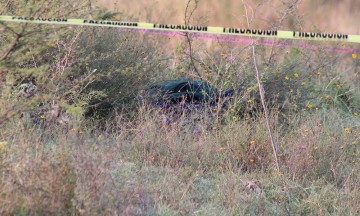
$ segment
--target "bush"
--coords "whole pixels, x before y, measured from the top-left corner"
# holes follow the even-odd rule
[[[254,65],[251,47],[222,42],[209,46],[195,38],[185,38],[166,44],[167,36],[106,28],[95,28],[3,23],[2,45],[0,49],[3,57],[0,64],[0,126],[0,215],[31,215],[134,214],[155,215],[224,214],[245,215],[324,214],[359,215],[359,176],[358,172],[360,96],[358,82],[359,60],[355,57],[329,53],[321,49],[310,53],[295,41],[289,53],[283,48],[275,46],[272,50],[256,45],[256,56],[264,89],[269,118],[264,117],[254,76]],[[223,100],[202,107],[205,111],[182,113],[174,121],[164,121],[163,109],[146,104],[136,104],[137,96],[152,83],[176,79],[182,77],[204,81],[215,87],[223,94],[226,89],[246,89],[234,95],[228,106],[222,106]],[[4,8],[8,14],[52,16],[59,14],[71,17],[87,17],[111,19],[119,15],[101,10],[89,10],[88,1],[63,2],[47,1],[18,1]],[[273,150],[267,131],[270,126],[275,144]],[[60,120],[68,124],[61,127]],[[275,162],[274,149],[278,155]]]

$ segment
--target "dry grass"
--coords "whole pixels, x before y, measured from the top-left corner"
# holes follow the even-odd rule
[[[122,32],[112,29],[85,29],[75,28],[65,29],[70,37],[57,39],[65,45],[70,44],[77,33],[82,34],[69,58],[75,63],[67,66],[57,80],[50,82],[46,74],[56,73],[61,49],[57,49],[53,52],[46,47],[44,52],[56,58],[41,60],[44,53],[34,51],[33,55],[50,70],[35,76],[41,70],[32,64],[34,58],[26,59],[21,52],[26,49],[30,50],[37,42],[24,44],[9,57],[9,61],[21,55],[19,62],[31,62],[22,68],[9,64],[1,80],[3,84],[0,101],[0,205],[0,215],[360,215],[360,177],[359,173],[360,153],[360,123],[359,59],[355,55],[326,52],[319,43],[308,43],[321,47],[314,51],[301,49],[298,42],[292,42],[291,51],[284,47],[275,47],[271,50],[258,44],[255,48],[262,82],[266,88],[265,94],[270,112],[269,120],[279,161],[280,173],[275,162],[265,120],[258,106],[257,84],[254,77],[251,47],[224,42],[217,42],[208,47],[199,39],[192,39],[193,58],[197,61],[191,67],[188,43],[179,38],[173,46],[167,46],[168,36]],[[136,104],[134,99],[143,87],[154,81],[176,78],[184,76],[206,80],[223,90],[232,87],[243,87],[247,90],[234,98],[227,109],[222,110],[217,107],[206,107],[206,111],[179,116],[168,123],[162,123],[163,110],[149,106]],[[61,113],[70,116],[67,125],[58,124],[55,120],[39,125],[31,123],[28,112],[37,108],[40,101],[50,102],[59,94]],[[106,94],[101,99],[112,97],[119,109],[105,123],[83,115],[91,101],[87,103],[87,96],[94,92]],[[169,9],[164,5],[158,10],[153,9],[164,0],[147,7],[137,4],[137,9],[146,8],[138,18],[154,22],[182,22],[183,7]],[[33,98],[16,97],[16,76],[22,77],[29,74],[40,80],[37,84],[39,90]],[[208,17],[210,25],[222,25],[235,14],[239,14],[237,3],[209,1],[207,9],[200,1],[200,11],[206,11],[210,8],[223,9],[231,4],[234,11],[227,11],[226,21],[222,20],[220,12],[214,11],[219,17]],[[261,20],[253,27],[262,27],[277,19],[268,11],[263,13],[269,20]],[[350,5],[355,5],[354,1],[345,1],[338,10],[344,10]],[[118,2],[122,9],[130,7],[130,2]],[[48,111],[38,117],[44,121],[48,119]],[[59,87],[65,83],[70,87],[61,92]],[[58,34],[57,30],[47,29],[50,35]],[[95,83],[87,89],[88,77]],[[90,71],[95,68],[100,71],[91,76]],[[47,35],[34,33],[33,38]],[[269,8],[268,2],[259,9]],[[193,67],[197,67],[199,74],[195,74]],[[296,14],[289,16],[298,21]],[[273,5],[281,11],[283,6]],[[235,21],[234,27],[243,21]],[[140,1],[133,1],[131,6]]]
[[[282,173],[277,173],[275,167],[268,138],[264,132],[266,128],[263,118],[253,121],[237,121],[216,129],[208,120],[191,123],[180,122],[170,125],[163,125],[159,123],[160,116],[146,112],[134,122],[119,121],[108,130],[103,131],[83,128],[81,133],[73,130],[54,128],[39,129],[35,127],[23,126],[23,122],[17,123],[19,130],[8,132],[2,152],[1,209],[2,214],[14,214],[18,215],[39,214],[97,215],[102,214],[134,215],[221,214],[251,215],[270,214],[283,215],[287,213],[321,215],[319,214],[354,215],[359,213],[359,150],[359,118],[351,117],[338,119],[334,109],[328,113],[317,112],[307,116],[299,115],[292,119],[293,129],[286,131],[281,127],[276,127],[277,141]],[[202,129],[194,132],[194,126]],[[351,127],[351,133],[343,127]]]

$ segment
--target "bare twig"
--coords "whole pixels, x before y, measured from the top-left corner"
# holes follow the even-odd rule
[[[193,55],[192,42],[191,38],[188,32],[186,32],[185,35],[189,48],[190,65],[194,68],[194,70],[199,77],[201,78],[201,75],[198,70],[196,66],[195,65],[194,59]],[[185,25],[189,25],[190,21],[191,18],[194,12],[197,8],[197,6],[198,0],[193,0],[195,1],[195,5],[193,9],[190,12],[189,16],[188,17],[188,12],[190,5],[190,4],[192,0],[188,0],[185,11],[185,15],[184,19]]]
[[[274,140],[272,135],[272,131],[270,126],[268,113],[267,108],[265,102],[264,90],[261,82],[260,73],[257,66],[256,56],[255,49],[255,42],[253,38],[254,37],[251,37],[252,41],[252,50],[254,66],[256,73],[256,77],[261,100],[262,106],[264,110],[265,119],[268,132],[271,143],[272,148],[275,161],[278,174],[279,172],[280,174],[280,167],[279,165],[277,153]],[[248,28],[250,28],[250,24],[249,17],[247,12],[247,8],[244,2],[244,0],[242,0],[245,10],[246,17],[247,21]]]
[[[53,76],[53,79],[60,74],[62,74],[65,70],[69,63],[68,63],[71,58],[71,56],[75,46],[75,43],[78,39],[82,32],[80,30],[72,39],[69,44],[63,44],[63,46],[66,52],[57,62],[56,65],[56,72]],[[57,46],[58,44],[59,52],[61,51],[59,42],[58,40]]]
[[[2,13],[0,14],[3,14],[6,10],[8,6],[11,6],[9,5],[13,2],[11,0],[7,0],[7,1],[4,7],[3,6],[4,10],[0,12]]]
[[[25,29],[26,31],[27,24],[27,22],[23,27],[20,33],[15,33],[17,32],[13,31],[16,35],[16,37],[14,41],[6,53],[1,57],[0,61],[2,61],[6,60],[8,56],[9,56],[12,51],[14,51],[20,40],[24,35]]]
[[[279,20],[277,25],[275,26],[275,30],[277,30],[282,26],[283,22],[290,13],[292,13],[295,7],[301,0],[295,0],[289,5],[287,10],[283,13],[281,18]],[[273,54],[275,47],[275,42],[276,38],[274,38],[272,42],[272,46],[270,52],[269,58],[266,64],[270,64],[271,60],[272,60]]]

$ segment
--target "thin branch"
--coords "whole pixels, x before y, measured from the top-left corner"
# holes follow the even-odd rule
[[[291,11],[293,11],[296,4],[298,4],[300,0],[294,0],[294,1],[283,14],[281,18],[279,20],[277,26],[275,26],[275,30],[277,30],[281,27],[283,22]],[[269,58],[266,64],[269,65],[272,59],[275,46],[274,47],[276,38],[274,38],[272,42],[272,46],[270,52]]]
[[[0,61],[4,61],[16,47],[18,45],[19,41],[24,35],[25,30],[27,26],[27,22],[23,27],[20,33],[13,32],[17,35],[16,36],[15,41],[13,43],[10,47],[8,51],[1,57]]]
[[[275,161],[278,174],[279,172],[280,174],[280,167],[279,165],[277,153],[274,140],[273,138],[272,131],[270,126],[268,113],[267,108],[265,102],[265,98],[263,86],[262,86],[260,73],[258,69],[257,64],[255,49],[255,42],[253,38],[254,37],[251,37],[252,43],[252,50],[254,66],[256,74],[256,77],[258,85],[259,92],[261,100],[262,106],[264,110],[265,119],[268,132],[271,143],[272,148]],[[249,17],[247,11],[246,4],[245,6],[244,0],[242,0],[245,10],[246,17],[247,21],[248,28],[250,28],[250,24]]]
[[[7,30],[11,32],[16,35],[17,35],[19,34],[12,29],[13,28],[8,27],[5,23],[1,22],[0,23],[3,27],[4,25],[5,30]]]
[[[11,0],[7,0],[6,5],[5,3],[4,10],[0,12],[2,13],[0,14],[3,14],[6,10],[9,5],[10,7],[11,2],[12,4]]]
[[[196,66],[195,65],[193,54],[192,43],[190,35],[187,31],[185,34],[189,48],[190,65],[193,67],[197,75],[201,78],[201,75],[198,70]],[[194,12],[197,8],[197,0],[195,0],[195,6],[190,13],[189,17],[188,14],[187,16],[190,5],[190,2],[193,0],[188,0],[185,11],[185,15],[184,19],[185,25],[189,25],[190,21],[191,18]]]

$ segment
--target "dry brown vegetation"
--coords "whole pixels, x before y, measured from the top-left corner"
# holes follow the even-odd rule
[[[304,49],[302,41],[275,40],[288,43],[290,47],[278,46],[268,47],[219,41],[209,44],[200,39],[181,37],[174,38],[159,34],[130,32],[109,28],[69,27],[45,25],[1,23],[0,54],[9,53],[0,63],[0,215],[360,215],[360,88],[358,45],[347,44],[310,42],[306,44],[317,46],[316,50]],[[118,1],[117,8],[127,14],[117,15],[92,8],[88,0],[42,1],[2,1],[0,5],[8,14],[51,17],[61,13],[71,17],[86,17],[116,19],[134,19],[151,22],[182,23],[185,10],[177,0],[177,7],[168,1],[131,1]],[[136,100],[142,90],[151,83],[181,77],[189,77],[204,80],[221,89],[243,86],[246,90],[232,99],[227,108],[205,106],[204,110],[170,117],[171,121],[163,122],[164,110]],[[311,21],[310,17],[323,9],[319,6],[287,0],[286,4],[296,6],[290,10],[277,2],[272,5],[264,0],[255,16],[254,28],[278,25],[279,14],[287,14],[283,27],[289,27],[289,23],[307,29],[313,26],[322,30],[343,30],[331,22],[326,22],[331,28]],[[199,2],[199,9],[195,11],[191,22],[204,22],[216,26],[229,22],[229,26],[245,25],[241,4],[228,1]],[[259,78],[264,87],[270,127],[277,156],[275,159],[264,113],[259,101],[258,86],[255,77],[254,56],[260,74]],[[359,4],[357,1],[326,1],[329,6],[324,6],[329,14],[337,10],[347,11]],[[354,53],[340,53],[323,49],[327,47],[353,48]],[[312,7],[313,15],[301,17],[303,8]],[[343,33],[360,33],[349,23]],[[142,13],[132,12],[130,9],[142,9]],[[224,10],[203,13],[215,8]],[[258,13],[269,20],[261,20]],[[271,10],[278,12],[272,18]],[[154,8],[162,2],[161,9]],[[250,4],[247,10],[251,16]]]

